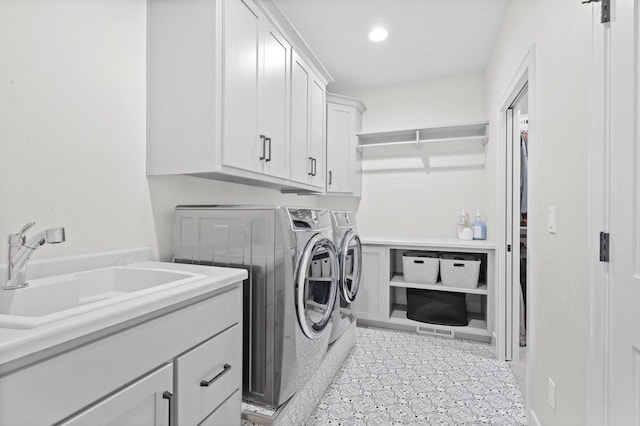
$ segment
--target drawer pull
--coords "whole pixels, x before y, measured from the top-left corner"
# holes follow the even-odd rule
[[[264,135],[259,135],[259,138],[262,144],[262,156],[259,157],[259,160],[265,160],[266,158],[266,136]]]
[[[200,386],[203,387],[207,387],[211,385],[217,380],[230,370],[232,366],[228,364],[224,364],[223,371],[222,371],[211,379],[209,381],[203,380],[200,382]]]

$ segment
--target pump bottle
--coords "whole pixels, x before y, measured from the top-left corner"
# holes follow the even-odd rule
[[[475,221],[472,226],[473,230],[473,240],[486,240],[486,227],[485,223],[481,219],[481,214],[480,216],[479,206],[476,206],[476,212]]]
[[[457,227],[457,233],[458,239],[463,240],[473,240],[473,232],[471,228],[469,217],[462,205],[462,208]]]

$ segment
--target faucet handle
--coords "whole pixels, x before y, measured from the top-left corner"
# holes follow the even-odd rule
[[[18,233],[10,235],[9,242],[9,244],[15,246],[23,244],[25,240],[25,235],[24,237],[25,232],[35,225],[35,222],[28,222],[28,223],[24,225]]]

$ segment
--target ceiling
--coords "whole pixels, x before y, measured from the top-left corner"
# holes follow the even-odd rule
[[[494,46],[508,0],[274,0],[279,7],[333,77],[335,81],[328,86],[331,91],[338,92],[361,88],[389,85],[455,75],[478,73],[484,70]],[[390,34],[386,40],[376,43],[370,41],[367,36],[374,26],[384,26]]]

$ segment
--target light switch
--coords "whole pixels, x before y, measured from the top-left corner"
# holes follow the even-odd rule
[[[552,206],[548,208],[548,229],[549,233],[554,234],[556,234],[556,206]]]

